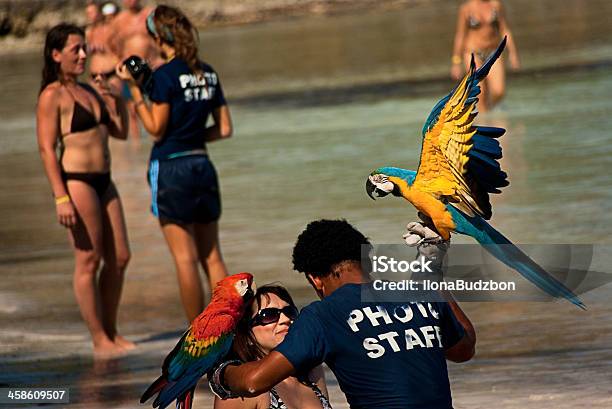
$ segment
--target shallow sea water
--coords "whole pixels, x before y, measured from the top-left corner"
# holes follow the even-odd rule
[[[297,234],[312,219],[344,217],[353,223],[377,243],[398,243],[406,223],[416,218],[413,208],[399,200],[371,201],[364,192],[365,176],[381,165],[415,168],[418,164],[420,127],[435,102],[453,86],[446,77],[455,10],[446,2],[435,1],[403,10],[265,24],[202,32],[203,55],[221,73],[235,122],[235,138],[208,147],[221,179],[224,212],[220,227],[223,251],[231,272],[252,271],[259,283],[282,281],[303,306],[315,298],[302,276],[291,271],[290,253]],[[145,178],[149,141],[112,142],[113,176],[124,202],[133,256],[128,272],[120,314],[121,331],[140,345],[136,353],[110,362],[93,362],[87,334],[71,291],[72,259],[65,232],[55,223],[53,204],[36,150],[33,108],[38,84],[39,56],[21,55],[1,60],[0,147],[0,272],[0,386],[70,386],[72,407],[135,407],[142,390],[157,376],[159,365],[185,328],[172,261],[155,220],[148,212],[149,193]],[[508,94],[500,108],[477,119],[479,124],[505,127],[503,165],[512,184],[495,200],[492,224],[516,243],[603,243],[592,268],[609,274],[612,257],[604,248],[612,242],[612,143],[612,34],[606,17],[612,12],[612,3],[604,0],[558,2],[516,0],[507,4],[525,70],[509,79]],[[449,365],[455,408],[527,408],[612,407],[612,311],[609,285],[582,295],[589,309],[582,312],[567,303],[464,303],[464,307],[478,329],[478,354],[469,364]],[[194,407],[211,407],[212,399],[204,384]],[[330,384],[334,403],[339,407],[347,405],[332,377]]]

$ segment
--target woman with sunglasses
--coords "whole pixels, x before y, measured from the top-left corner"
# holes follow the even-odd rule
[[[79,308],[91,334],[96,357],[109,357],[134,347],[133,343],[117,334],[117,315],[125,271],[130,255],[124,217],[118,192],[110,176],[109,136],[125,139],[126,121],[125,110],[120,100],[101,96],[92,86],[78,82],[78,77],[84,73],[87,56],[84,32],[74,25],[60,24],[49,31],[45,41],[42,81],[37,108],[37,134],[40,154],[54,196],[58,222],[68,229],[71,243],[74,249],[75,263],[73,286]],[[102,260],[105,261],[97,278],[98,269]],[[56,154],[57,145],[61,146],[59,158]],[[107,100],[115,100],[107,105]]]
[[[198,58],[197,33],[185,15],[176,8],[160,5],[148,17],[146,22],[149,33],[161,50],[166,62],[154,71],[149,92],[150,105],[145,101],[137,83],[123,63],[116,69],[120,78],[128,82],[138,114],[144,127],[154,140],[149,167],[149,180],[152,196],[151,210],[159,220],[161,228],[175,262],[183,308],[190,323],[204,308],[204,294],[198,267],[199,261],[208,277],[209,289],[228,274],[221,253],[218,236],[218,222],[221,212],[220,196],[217,175],[205,147],[205,143],[231,137],[232,122],[217,73],[211,67]],[[212,125],[207,127],[207,119],[212,116]]]
[[[288,292],[283,286],[267,285],[258,288],[254,298],[247,307],[245,314],[237,327],[232,349],[233,354],[239,359],[245,362],[259,360],[265,356],[283,341],[291,325],[298,315],[298,310]],[[275,386],[270,392],[251,398],[222,400],[216,397],[214,403],[214,409],[249,409],[264,408],[277,409],[297,408],[301,409],[312,408],[320,409],[332,408],[329,402],[322,366],[317,366],[307,374],[303,374],[299,378],[290,377]]]

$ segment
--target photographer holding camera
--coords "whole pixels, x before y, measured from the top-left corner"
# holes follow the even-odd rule
[[[165,238],[175,261],[183,307],[190,322],[204,308],[204,295],[198,269],[198,261],[203,265],[211,288],[228,274],[222,258],[218,237],[218,225],[221,209],[219,190],[216,172],[206,152],[205,143],[230,137],[232,133],[232,122],[217,73],[207,64],[197,58],[197,32],[184,14],[176,8],[160,5],[147,18],[146,24],[149,34],[159,47],[166,62],[155,70],[148,80],[148,67],[137,57],[131,57],[117,67],[118,76],[128,82],[138,114],[144,126],[155,142],[151,153],[148,177],[152,195],[152,211],[158,218]],[[147,90],[151,104],[146,104],[140,86]],[[212,114],[214,124],[207,127],[207,119]]]

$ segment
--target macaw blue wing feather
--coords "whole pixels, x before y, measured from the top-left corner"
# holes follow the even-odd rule
[[[450,94],[437,103],[425,124],[421,153],[417,175],[414,181],[414,186],[418,191],[426,192],[442,201],[451,202],[470,216],[477,214],[488,220],[492,215],[489,193],[501,193],[499,189],[508,185],[507,174],[503,172],[497,160],[502,157],[502,149],[496,139],[506,131],[502,128],[488,127],[481,127],[474,124],[477,113],[476,107],[477,97],[480,92],[478,82],[484,78],[503,50],[505,43],[504,39],[495,51],[480,68],[476,69],[474,57],[471,62],[470,67],[463,79]]]
[[[472,150],[480,152],[489,156],[495,159],[500,159],[502,156],[502,150],[500,145],[498,141],[482,135],[478,131],[478,126],[477,129],[477,133],[472,136],[472,140],[473,144]]]

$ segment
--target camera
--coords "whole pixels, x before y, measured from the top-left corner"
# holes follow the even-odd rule
[[[149,88],[149,84],[152,77],[152,70],[144,60],[136,55],[133,55],[129,57],[123,62],[134,79],[140,86],[143,90],[147,90]]]

